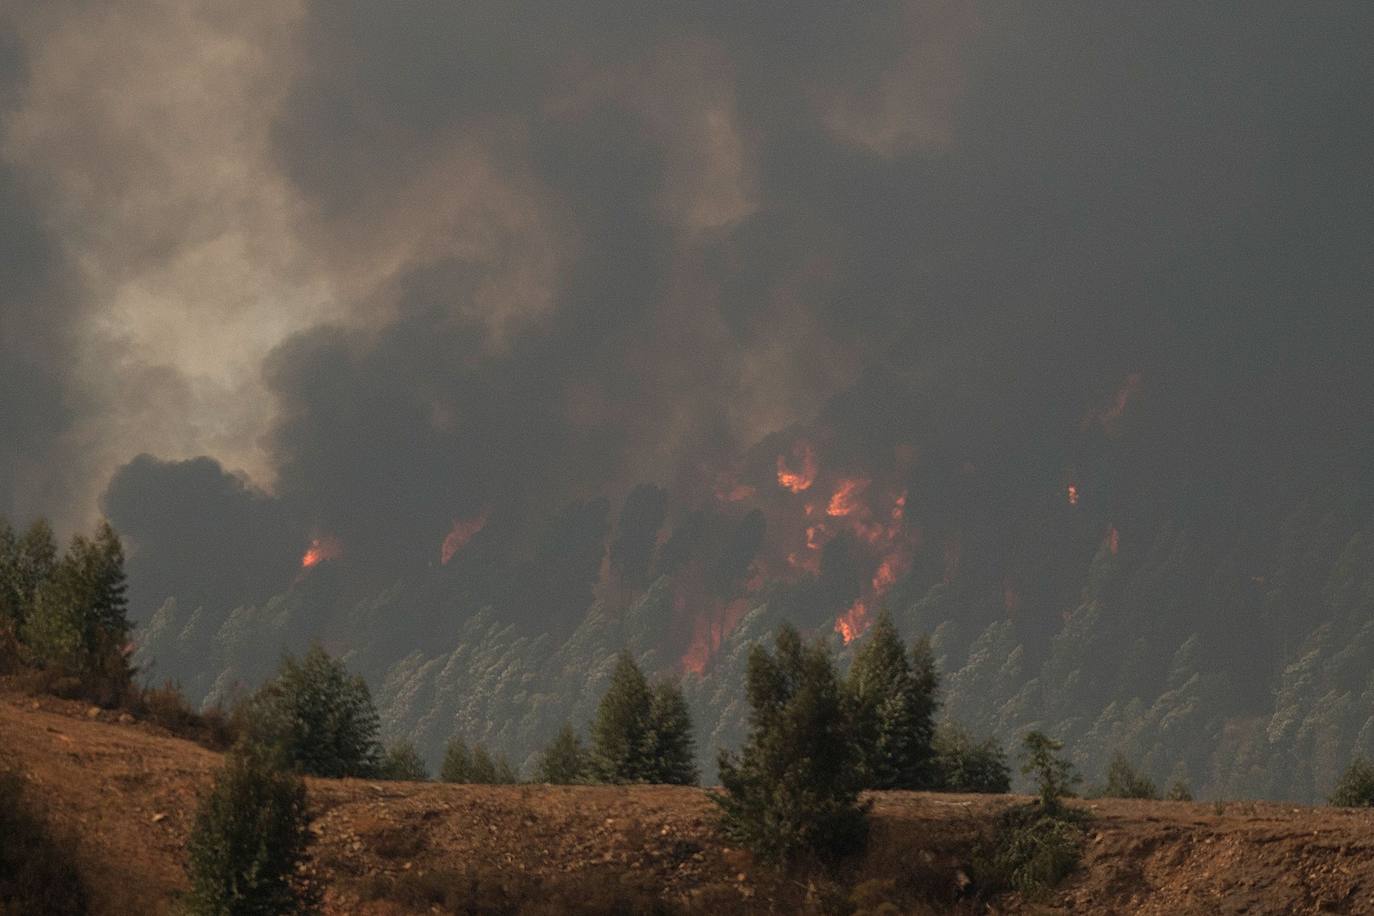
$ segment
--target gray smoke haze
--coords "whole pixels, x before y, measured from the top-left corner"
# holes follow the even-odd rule
[[[583,4],[296,2],[196,3],[114,0],[107,3],[18,3],[0,14],[0,511],[81,525],[102,505],[139,548],[207,581],[247,581],[243,569],[294,560],[308,537],[329,533],[361,556],[432,561],[450,525],[493,508],[517,528],[597,496],[618,500],[646,481],[682,494],[775,432],[827,417],[861,445],[893,446],[924,431],[919,448],[959,461],[1075,426],[1131,373],[1142,374],[1163,436],[1211,435],[1203,462],[1218,466],[1255,447],[1300,466],[1316,435],[1329,453],[1355,450],[1374,387],[1368,367],[1374,144],[1374,12],[1362,4],[1248,4],[1242,12],[1188,3],[1032,5],[978,2]]]

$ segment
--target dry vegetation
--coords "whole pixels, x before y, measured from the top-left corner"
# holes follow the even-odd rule
[[[976,910],[968,885],[972,846],[1008,798],[877,792],[871,850],[837,882],[780,876],[756,867],[745,852],[722,845],[711,830],[715,812],[700,789],[664,787],[465,786],[310,779],[314,841],[311,865],[324,886],[328,913],[386,914],[420,912],[533,913],[594,912],[890,912]],[[1253,803],[1229,804],[1104,800],[1093,802],[1083,865],[1050,900],[1030,905],[1011,897],[994,900],[994,911],[1155,913],[1374,912],[1374,811]],[[198,794],[207,788],[220,755],[169,734],[163,727],[71,701],[0,692],[0,744],[27,775],[27,788],[60,834],[77,837],[75,857],[98,913],[171,913],[187,885],[181,864]]]

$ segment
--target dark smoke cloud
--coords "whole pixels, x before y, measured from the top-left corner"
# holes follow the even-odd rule
[[[292,560],[313,533],[339,536],[351,557],[389,568],[433,563],[452,523],[492,511],[488,539],[531,561],[559,508],[565,536],[582,544],[563,577],[581,583],[601,556],[596,534],[640,482],[667,488],[668,509],[626,509],[616,558],[638,580],[659,524],[676,532],[658,563],[687,563],[687,544],[727,541],[690,508],[708,497],[714,471],[740,463],[757,486],[796,434],[827,434],[827,462],[884,465],[901,445],[919,450],[920,472],[905,473],[924,522],[937,532],[1031,488],[1058,485],[1066,466],[1188,493],[1241,467],[1256,478],[1355,462],[1366,437],[1354,406],[1374,403],[1374,379],[1360,346],[1374,335],[1367,240],[1374,229],[1371,12],[1352,4],[1294,12],[1288,3],[1251,4],[1243,17],[1194,4],[1075,4],[1053,8],[962,2],[751,4],[381,4],[308,2],[298,20],[252,4],[240,34],[229,17],[184,26],[191,38],[287,33],[241,67],[242,87],[274,87],[270,104],[227,108],[254,125],[247,177],[228,186],[173,169],[163,227],[130,260],[143,266],[177,254],[177,224],[193,212],[196,238],[261,237],[290,256],[243,255],[281,281],[259,297],[293,318],[267,343],[244,344],[240,362],[256,370],[208,393],[180,362],[136,354],[122,390],[144,407],[119,436],[175,458],[209,450],[234,468],[256,456],[265,498],[215,468],[138,461],[118,474],[105,503],[158,563],[153,524],[184,532],[219,513],[278,532],[260,541]],[[5,422],[18,431],[0,473],[0,494],[14,492],[23,461],[78,465],[61,408],[74,373],[57,344],[63,329],[38,306],[62,297],[43,212],[57,197],[29,194],[0,167],[0,250],[8,251],[3,359]],[[1114,437],[1080,431],[1132,372],[1145,379],[1137,408]],[[211,540],[165,564],[233,583],[250,562]],[[845,547],[836,547],[825,580],[839,597],[855,592]],[[247,194],[225,229],[206,203]],[[741,527],[731,557],[757,552],[755,527]],[[20,92],[28,71],[11,63],[0,77]],[[251,405],[240,419],[218,423],[226,405]],[[36,153],[19,159],[26,176],[42,170]],[[215,281],[243,282],[216,260]],[[719,567],[733,582],[748,562]]]

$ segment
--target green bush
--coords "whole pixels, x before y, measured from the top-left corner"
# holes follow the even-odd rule
[[[301,773],[323,777],[374,777],[379,773],[382,751],[378,738],[380,722],[364,679],[349,675],[343,663],[330,657],[323,649],[315,645],[299,661],[289,655],[284,658],[276,678],[264,685],[249,701],[242,715],[245,737],[252,744],[271,749]]]
[[[723,750],[718,761],[723,793],[712,793],[712,799],[722,810],[721,826],[725,835],[766,861],[794,864],[808,859],[831,860],[862,850],[868,834],[867,805],[859,801],[863,778],[851,704],[838,679],[827,646],[821,642],[805,645],[794,628],[785,625],[778,634],[774,654],[759,644],[751,649],[747,664],[746,693],[751,708],[748,740],[739,756]]]
[[[1152,780],[1137,771],[1123,754],[1117,753],[1111,760],[1107,769],[1105,786],[1097,793],[1100,797],[1156,800],[1160,797],[1157,788]]]
[[[188,909],[197,916],[248,916],[309,912],[316,902],[314,891],[300,873],[309,838],[305,787],[302,779],[259,751],[241,749],[229,754],[210,791],[200,802],[188,846],[187,870],[191,885]]]
[[[88,908],[86,889],[75,866],[75,842],[56,838],[27,795],[23,776],[15,770],[0,767],[0,913],[64,916],[86,912]]]
[[[401,781],[427,781],[429,777],[427,769],[423,760],[412,742],[402,740],[394,743],[387,749],[379,768],[379,778],[386,780]]]
[[[536,769],[536,781],[556,785],[576,784],[588,781],[589,769],[587,755],[581,740],[569,725],[565,724],[555,737],[539,756]]]
[[[1343,807],[1374,807],[1374,765],[1362,757],[1356,757],[1342,774],[1328,800],[1331,805]]]
[[[1013,889],[1033,899],[1053,888],[1078,866],[1085,832],[1080,824],[1081,816],[1074,812],[1048,813],[1044,807],[1020,805],[1002,812],[995,822],[991,835],[980,844],[974,855],[974,872],[982,894],[990,895]]]
[[[952,723],[944,723],[936,729],[933,745],[938,787],[941,791],[977,794],[1005,794],[1011,790],[1011,773],[1004,750],[996,738],[990,737],[982,741],[974,741],[965,730]]]

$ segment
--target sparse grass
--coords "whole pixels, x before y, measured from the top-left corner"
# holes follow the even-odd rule
[[[31,914],[37,916],[84,913],[87,908],[87,891],[76,867],[75,840],[55,833],[27,796],[24,777],[16,769],[0,768],[0,913]]]

